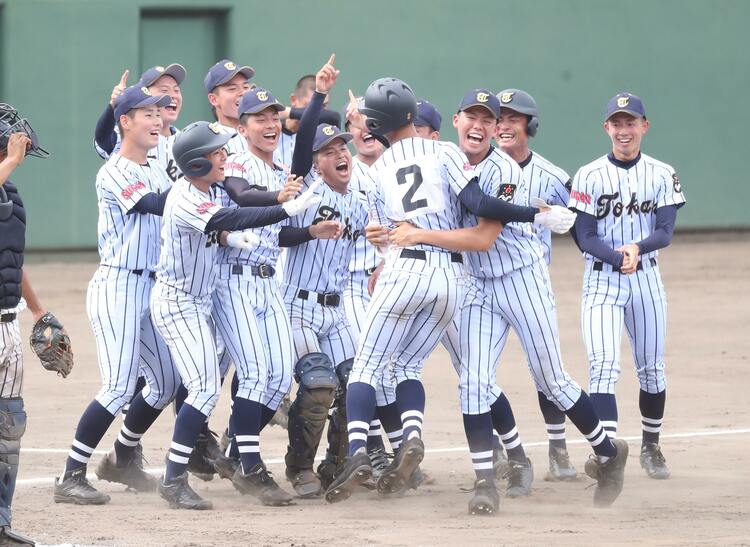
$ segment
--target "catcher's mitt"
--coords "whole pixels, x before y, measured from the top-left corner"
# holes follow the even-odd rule
[[[48,370],[56,372],[65,378],[70,372],[73,366],[73,357],[70,340],[63,326],[52,313],[47,312],[34,324],[30,337],[31,348],[39,358],[43,367]]]

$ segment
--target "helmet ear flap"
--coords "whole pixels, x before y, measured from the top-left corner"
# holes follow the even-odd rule
[[[213,165],[211,161],[206,158],[201,157],[190,160],[187,165],[188,171],[186,175],[193,177],[201,177],[207,175],[211,170]]]
[[[538,131],[539,125],[539,118],[536,116],[528,116],[527,133],[529,137],[535,137]]]

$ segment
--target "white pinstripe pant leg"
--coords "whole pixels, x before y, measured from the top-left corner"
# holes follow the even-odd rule
[[[166,343],[158,333],[150,313],[142,319],[140,335],[141,346],[140,350],[141,364],[141,371],[146,379],[146,385],[143,391],[145,402],[154,408],[161,409],[168,405],[175,397],[180,384],[180,378]],[[160,389],[153,389],[152,386],[158,386]]]
[[[253,295],[258,289],[252,279],[243,275],[225,275],[223,271],[217,282],[213,295],[213,319],[216,325],[216,329],[224,342],[226,350],[234,363],[239,383],[237,393],[239,397],[261,403],[268,383],[268,360],[258,325]]]
[[[21,341],[20,330],[18,318],[6,323],[0,323],[0,398],[21,397],[23,384],[23,355]]]
[[[666,389],[664,354],[664,345],[666,336],[667,314],[666,296],[657,267],[646,266],[644,270],[640,270],[626,277],[631,287],[631,298],[624,310],[624,322],[630,339],[633,358],[641,389],[651,394],[660,393]]]
[[[494,280],[494,297],[504,316],[517,333],[527,356],[528,365],[537,387],[545,396],[562,410],[566,410],[573,406],[580,396],[581,388],[569,375],[564,367],[560,346],[556,308],[546,265],[541,260],[531,265]]]
[[[221,388],[220,375],[215,343],[212,333],[211,316],[212,303],[210,297],[198,298],[183,294],[178,295],[157,283],[151,302],[151,306],[154,323],[168,346],[183,384],[189,393],[184,402],[209,417],[218,400]]]
[[[355,339],[352,334],[349,322],[344,311],[341,307],[333,308],[325,308],[319,305],[319,308],[324,308],[324,313],[327,317],[324,323],[327,328],[319,332],[320,350],[331,358],[332,363],[336,366],[345,361],[354,358],[356,351]]]
[[[599,393],[614,394],[620,371],[620,346],[624,321],[624,307],[630,296],[628,286],[622,286],[619,272],[597,271],[592,269],[593,261],[587,261],[584,275],[582,307],[582,331],[589,362],[589,393]]]
[[[149,300],[152,282],[148,277],[136,275],[126,270],[101,266],[94,275],[88,286],[86,304],[87,312],[95,338],[100,372],[102,379],[102,386],[95,399],[115,416],[132,397],[139,372],[141,343],[140,338],[142,321],[149,312]],[[158,391],[158,385],[150,388]]]
[[[293,377],[294,363],[294,344],[290,321],[277,281],[273,278],[261,280],[264,286],[263,299],[259,301],[260,314],[258,316],[258,325],[262,342],[265,347],[269,361],[268,380],[263,400],[263,404],[273,410],[277,409],[285,395],[289,393]]]

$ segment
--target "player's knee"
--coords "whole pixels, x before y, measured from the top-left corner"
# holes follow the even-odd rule
[[[15,398],[0,398],[0,461],[12,466],[18,464],[18,460],[20,449],[20,440],[25,433],[26,425],[26,415],[22,398],[19,397]]]
[[[326,412],[333,399],[338,380],[334,367],[328,356],[322,353],[311,353],[304,356],[296,363],[294,376],[299,385],[297,397],[299,401],[299,406],[310,407],[326,406]]]

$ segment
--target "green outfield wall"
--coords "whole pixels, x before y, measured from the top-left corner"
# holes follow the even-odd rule
[[[749,227],[750,180],[746,166],[747,97],[750,81],[747,29],[750,18],[750,1],[664,0],[505,0],[501,1],[393,0],[268,1],[116,0],[0,0],[0,101],[12,103],[30,119],[52,156],[45,161],[30,157],[13,177],[20,187],[29,212],[29,248],[89,248],[96,244],[95,174],[101,163],[92,148],[93,127],[123,69],[130,68],[133,83],[142,69],[155,64],[182,63],[189,71],[183,87],[186,102],[179,125],[210,117],[202,81],[208,66],[224,56],[257,69],[255,81],[285,101],[299,75],[314,71],[335,51],[341,74],[331,105],[342,107],[349,87],[360,92],[375,78],[392,74],[409,82],[417,94],[433,101],[444,115],[443,138],[455,139],[450,117],[464,91],[476,87],[520,87],[535,95],[541,109],[541,128],[533,148],[574,175],[579,166],[608,151],[608,139],[602,128],[602,112],[608,97],[623,89],[642,96],[652,125],[643,151],[676,167],[688,200],[677,221],[680,228]]]

